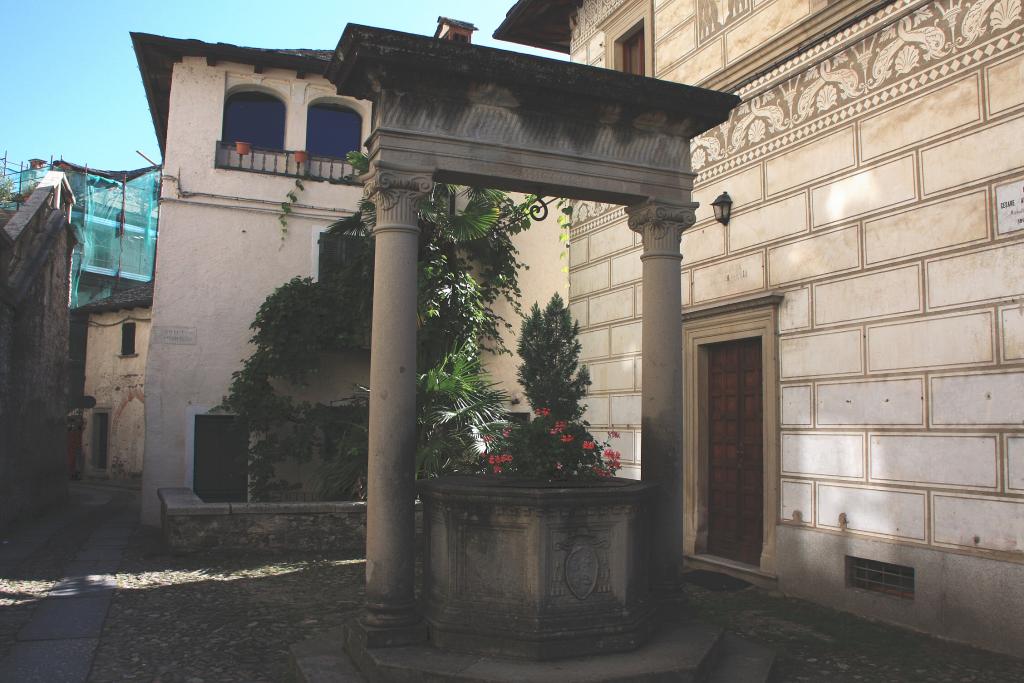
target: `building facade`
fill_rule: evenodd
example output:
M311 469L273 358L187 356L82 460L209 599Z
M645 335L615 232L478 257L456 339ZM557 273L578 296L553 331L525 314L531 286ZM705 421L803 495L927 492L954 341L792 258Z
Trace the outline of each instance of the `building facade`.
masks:
M496 35L567 52L577 62L737 93L744 99L729 121L692 142L699 222L682 236L685 491L686 556L691 566L711 566L780 587L784 592L1014 654L1024 645L1024 318L1024 49L1021 4L999 0L921 0L828 2L821 0L585 0L581 2L517 3ZM585 203L577 206L571 242L570 304L583 329L584 354L593 378L587 416L598 429L621 434L614 442L635 477L640 471L641 264L639 239L626 230L623 208ZM716 220L710 204L725 191L733 200L728 224Z
M81 409L83 427L79 456L76 460L76 471L87 478L138 479L143 471L145 441L145 373L151 326L152 283L118 293L72 310L72 321L79 320L85 327L84 377L83 396L90 397L93 407Z
M196 485L197 443L208 440L214 450L246 447L222 431L227 419L218 408L243 360L252 352L250 326L267 295L293 277L317 277L320 233L330 224L354 212L364 191L344 158L346 150L361 150L370 130L370 103L340 96L324 75L334 50L267 50L133 33L136 52L164 158L160 208L160 242L146 373L145 465L143 479L143 523L159 524L158 488ZM548 223L519 236L516 242L533 268L522 284L524 305L547 301L556 290L566 294L564 250L552 210ZM351 397L355 386L369 383L369 353L365 348L341 352L305 386L296 389L296 398L327 403ZM516 383L514 363L504 356L490 359L489 371L512 392L513 410L526 409ZM278 473L293 482L305 480L312 465L283 465ZM511 310L499 311L518 326ZM301 168L303 189L295 190ZM290 203L289 212L282 213L281 203Z

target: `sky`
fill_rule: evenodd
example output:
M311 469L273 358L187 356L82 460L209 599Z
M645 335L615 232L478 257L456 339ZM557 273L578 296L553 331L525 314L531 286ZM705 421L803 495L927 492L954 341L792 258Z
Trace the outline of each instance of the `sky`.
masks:
M561 58L558 54L493 40L491 36L515 0L303 0L172 0L168 2L153 0L0 0L4 65L0 70L0 151L14 165L29 158L60 159L105 170L126 170L148 165L136 150L159 162L160 156L129 31L256 47L333 49L348 22L432 35L439 15L472 22L479 28L474 43Z

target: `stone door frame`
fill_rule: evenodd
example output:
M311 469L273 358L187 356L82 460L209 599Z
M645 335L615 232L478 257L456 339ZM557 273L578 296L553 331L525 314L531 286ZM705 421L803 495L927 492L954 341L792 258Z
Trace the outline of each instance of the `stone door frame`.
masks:
M774 579L776 571L776 535L780 490L780 461L778 351L778 307L783 297L777 293L686 312L683 316L683 365L685 372L683 424L684 442L684 556L712 563L720 563L740 571L747 571ZM762 553L757 567L706 555L708 527L708 408L704 399L707 394L707 348L710 344L760 337L762 358L763 440L763 470Z

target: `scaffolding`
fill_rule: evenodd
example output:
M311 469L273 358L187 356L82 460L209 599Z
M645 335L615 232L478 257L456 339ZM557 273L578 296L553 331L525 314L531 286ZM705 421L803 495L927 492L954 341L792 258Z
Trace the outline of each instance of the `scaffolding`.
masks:
M151 166L129 171L102 171L60 160L47 162L37 160L12 166L4 155L0 160L0 183L8 186L12 201L0 204L0 208L16 209L48 170L58 170L65 173L75 197L71 220L77 243L72 254L71 273L71 307L76 307L152 280L155 262L159 205L160 166Z

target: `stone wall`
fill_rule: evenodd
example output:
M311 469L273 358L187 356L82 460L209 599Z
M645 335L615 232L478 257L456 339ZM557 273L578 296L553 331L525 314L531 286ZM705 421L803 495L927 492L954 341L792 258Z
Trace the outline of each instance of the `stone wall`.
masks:
M366 504L361 502L277 503L205 503L189 489L169 489L159 490L163 538L168 548L178 552L217 550L326 551L349 552L361 557L365 550Z
M733 64L754 64L789 35L811 38L831 17L824 3L771 0L754 4L700 38L698 13L705 0L663 0L650 2L587 2L574 41L574 60L605 66L624 15L653 23L655 75L664 78L731 88L745 99L727 123L692 141L699 222L683 236L683 311L701 311L703 328L732 301L781 294L769 358L779 379L764 391L780 417L765 428L766 448L779 450L778 465L765 473L766 501L778 491L779 508L766 510L767 524L787 527L785 550L767 533L761 569L797 593L828 562L832 576L842 575L843 552L813 559L798 549L801 530L858 540L857 551L884 561L891 546L939 551L913 554L921 574L942 575L941 558L963 556L991 567L992 575L1012 575L1024 562L1024 237L1024 225L1000 222L997 195L1024 186L1024 20L1019 3L977 0L959 3L897 0L858 16L862 3L847 3L847 24L761 71L729 72ZM639 423L641 283L640 249L619 207L580 204L570 252L571 309L583 327L584 354L594 379L587 417L600 428L621 431L623 459L636 474L640 465ZM709 203L724 190L733 197L733 218L727 227L715 221ZM905 621L943 632L941 624L907 608ZM730 41L747 29L764 33L743 41L744 51L729 57ZM962 624L993 618L980 609L959 612ZM687 447L688 472L698 472L699 446ZM697 401L699 374L691 368L686 395ZM686 433L703 429L696 410L687 412ZM955 584L929 581L926 589L953 594ZM697 530L697 515L690 515L688 549ZM1013 595L1006 614L1020 614L1020 599ZM700 67L705 49L724 52ZM968 639L971 629L957 628L949 636ZM895 619L900 610L878 610L876 616Z
M65 499L69 474L66 457L67 369L68 345L68 294L71 239L63 213L66 207L57 202L58 208L48 208L51 190L60 196L60 190L43 184L7 225L1 227L13 240L0 239L0 420L0 527ZM45 182L62 183L64 174L48 174ZM26 221L23 212L39 212Z

